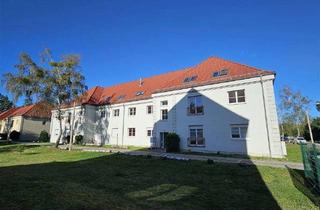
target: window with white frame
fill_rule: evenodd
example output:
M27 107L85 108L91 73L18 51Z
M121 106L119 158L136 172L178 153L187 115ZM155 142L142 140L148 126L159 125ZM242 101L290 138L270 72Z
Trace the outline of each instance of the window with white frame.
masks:
M235 103L241 103L245 102L245 90L243 89L241 90L229 91L228 94L229 98L229 102L230 104Z
M247 134L248 126L247 124L243 124L241 125L231 125L231 138L236 139L245 139L247 138Z
M161 106L164 106L168 105L168 101L166 100L162 101L160 103Z
M135 107L131 107L130 109L129 107L129 115L131 116L136 115L136 108Z
M192 96L188 97L188 110L187 110L189 115L199 115L203 114L203 109L202 96L200 95L196 95L198 96Z
M128 136L135 136L135 128L128 128Z
M147 108L147 114L152 114L153 112L153 106L152 105L148 105Z
M100 116L101 118L105 118L106 116L106 111L102 110L101 112L100 110Z
M168 118L168 110L166 109L162 109L161 112L161 120L167 120Z
M147 128L147 136L150 137L152 136L152 129L151 128Z
M118 117L120 112L120 110L118 109L114 109L113 111L113 115L114 117Z
M205 141L203 131L203 126L201 125L197 125L195 126L189 126L189 132L188 145L191 146L203 146L205 145Z

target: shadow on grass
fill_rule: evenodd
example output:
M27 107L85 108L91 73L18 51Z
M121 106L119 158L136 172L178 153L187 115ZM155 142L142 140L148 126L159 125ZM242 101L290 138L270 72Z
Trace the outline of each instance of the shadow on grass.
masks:
M320 207L320 197L317 193L312 185L308 181L305 177L304 172L303 170L292 169L287 167L287 169L290 175L292 182L296 188L311 200L316 206Z
M255 166L224 165L215 163L211 164L199 161L162 160L153 157L130 156L119 154L111 154L100 157L72 162L60 162L4 167L0 167L0 205L2 209L281 209L266 186Z
M7 143L9 144L1 145L0 146L0 153L7 152L11 152L16 151L20 148L18 147L21 146L26 149L26 148L30 149L33 148L37 148L41 146L39 145L25 145L17 143Z

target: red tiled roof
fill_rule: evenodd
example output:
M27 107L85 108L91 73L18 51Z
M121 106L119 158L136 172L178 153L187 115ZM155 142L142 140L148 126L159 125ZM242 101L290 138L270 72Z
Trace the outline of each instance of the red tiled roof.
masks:
M137 80L121 84L103 88L98 86L88 90L82 101L85 104L100 105L98 104L118 103L146 99L150 98L153 93L186 88L223 82L256 77L262 75L276 74L274 72L262 70L256 68L230 61L215 57L211 57L196 66L151 77L142 79L142 85L140 85L140 80ZM212 77L213 72L222 70L223 69L227 69L229 74L219 77ZM186 77L194 76L196 74L197 79L191 82L185 83L183 82ZM135 94L139 91L144 91L143 95L138 96ZM120 101L118 97L123 95L126 96Z
M12 108L0 114L0 120L3 120L9 117L20 116L24 116L42 118L50 118L51 116L51 112L52 106L46 103L39 103L35 104L21 107L13 108Z

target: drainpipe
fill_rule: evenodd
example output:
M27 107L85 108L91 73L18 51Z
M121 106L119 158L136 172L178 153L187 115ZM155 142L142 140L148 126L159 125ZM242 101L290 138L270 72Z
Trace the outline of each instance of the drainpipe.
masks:
M123 148L124 136L124 127L125 113L125 106L123 103L123 113L122 126L122 146Z
M269 128L268 123L267 112L266 108L265 95L264 88L263 84L262 75L260 75L260 81L262 90L263 102L264 111L265 119L266 126L267 136L268 142L269 156L271 159L271 148L270 141Z

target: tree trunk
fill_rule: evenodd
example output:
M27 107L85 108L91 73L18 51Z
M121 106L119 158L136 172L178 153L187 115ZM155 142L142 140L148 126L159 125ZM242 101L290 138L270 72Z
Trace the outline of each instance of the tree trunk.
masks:
M310 139L313 144L314 142L313 135L311 126L308 112L306 112L307 121L310 135Z
M62 111L58 110L58 117L60 130L59 128L59 135L56 141L55 146L57 149L58 147L61 139L62 133L62 121L61 112Z
M297 127L297 132L298 132L297 136L300 136L300 129L298 124Z

